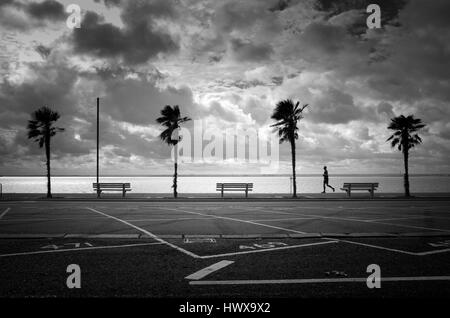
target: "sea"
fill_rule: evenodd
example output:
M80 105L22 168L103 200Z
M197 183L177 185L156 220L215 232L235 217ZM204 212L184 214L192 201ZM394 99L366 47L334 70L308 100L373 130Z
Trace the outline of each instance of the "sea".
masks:
M287 175L190 175L178 177L178 193L214 193L216 182L245 182L254 184L254 193L278 193L292 193L292 178ZM100 176L100 182L131 182L132 193L172 193L172 176L166 175L164 176ZM339 191L344 182L379 182L379 193L403 193L403 175L336 175L330 176L329 183ZM12 193L46 193L46 176L2 176L0 178L1 190L3 194ZM412 193L450 193L450 175L411 175L410 180L410 189ZM97 181L95 176L52 176L52 193L93 193L92 183ZM322 189L322 175L297 175L297 193L320 193Z

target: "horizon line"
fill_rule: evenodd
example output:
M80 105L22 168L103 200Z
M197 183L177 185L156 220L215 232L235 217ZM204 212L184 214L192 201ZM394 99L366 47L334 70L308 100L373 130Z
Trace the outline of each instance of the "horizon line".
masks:
M293 174L179 174L178 177L246 177L291 177ZM100 175L100 177L173 177L173 174L103 174L105 175ZM342 173L338 174L332 174L332 176L394 176L398 177L399 176L403 177L403 173ZM50 177L96 177L96 174L58 174L57 175L53 175ZM13 174L9 175L0 175L0 177L46 177L46 175L32 174ZM450 173L417 173L415 174L408 174L411 176L450 176ZM306 174L296 174L296 176L322 176L322 173L308 173Z

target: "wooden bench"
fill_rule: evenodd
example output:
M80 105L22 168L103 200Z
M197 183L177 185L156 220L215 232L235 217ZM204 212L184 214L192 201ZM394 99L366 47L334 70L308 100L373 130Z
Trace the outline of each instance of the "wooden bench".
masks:
M131 188L130 183L99 183L98 186L100 187L97 187L97 183L93 183L93 189L96 193L98 191L100 197L101 192L106 191L121 191L123 196L124 198L127 191L131 191Z
M374 191L378 189L379 183L344 183L342 188L340 189L346 191L349 197L351 197L351 192L354 191L369 191L372 199L374 196Z
M217 183L216 186L216 191L221 191L221 197L224 197L224 192L229 191L245 191L245 196L248 197L248 192L253 190L253 183Z

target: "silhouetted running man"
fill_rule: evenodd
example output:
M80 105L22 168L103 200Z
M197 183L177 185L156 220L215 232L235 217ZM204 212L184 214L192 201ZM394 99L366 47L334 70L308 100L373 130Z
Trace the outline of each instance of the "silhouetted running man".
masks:
M323 192L321 193L326 193L326 186L330 188L335 192L335 188L330 185L329 184L329 180L327 168L328 167L324 166L324 170L323 177L324 177L323 182Z

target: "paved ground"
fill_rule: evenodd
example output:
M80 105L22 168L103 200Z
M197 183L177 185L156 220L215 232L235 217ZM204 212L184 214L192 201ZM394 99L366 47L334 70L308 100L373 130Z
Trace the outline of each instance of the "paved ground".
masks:
M334 297L450 297L450 201L338 201L316 202L287 201L273 202L69 202L37 202L0 202L0 297L134 296L159 297ZM66 267L71 264L78 264L81 270L81 288L68 289ZM381 271L381 288L368 288L367 279L372 272L368 273L367 266L377 264Z

